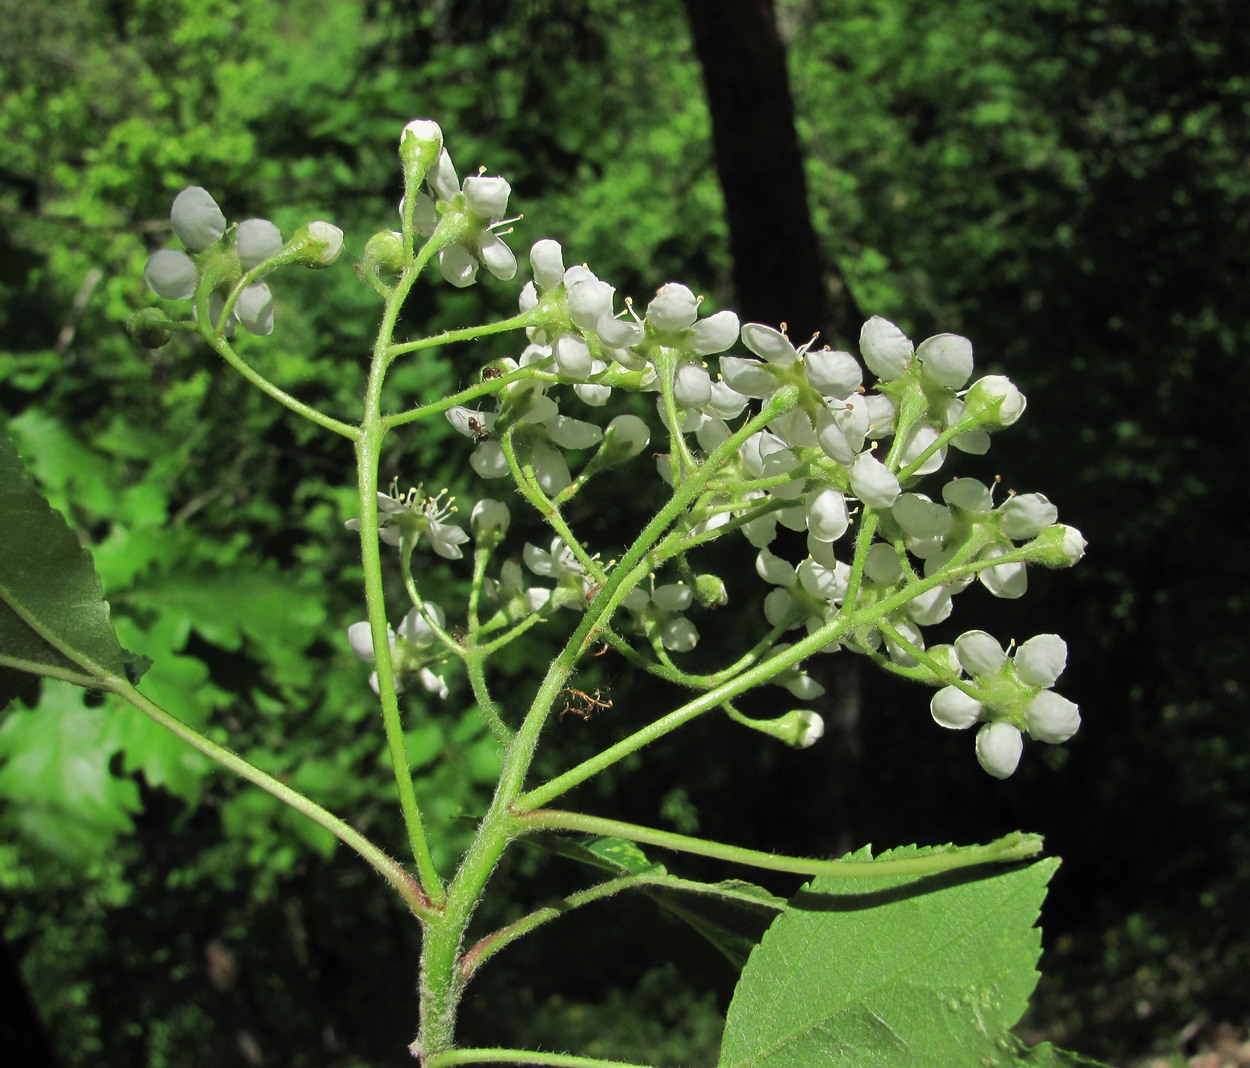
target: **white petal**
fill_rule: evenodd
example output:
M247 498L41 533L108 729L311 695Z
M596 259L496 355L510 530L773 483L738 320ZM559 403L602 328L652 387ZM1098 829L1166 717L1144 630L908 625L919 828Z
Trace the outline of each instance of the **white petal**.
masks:
M986 632L978 630L962 633L953 644L963 669L973 676L995 675L1003 666L1006 661L1006 654L999 642Z
M216 243L225 233L226 219L213 197L204 188L192 186L184 189L176 196L171 209L171 221L173 229L186 247L194 251L201 251Z
M931 714L937 724L948 729L965 729L973 725L979 718L983 707L981 703L954 686L946 686L936 692L931 700Z
M970 376L973 368L973 351L971 343L964 337L948 333L936 335L925 340L916 348L916 356L921 362L923 377L937 385L953 389L961 388Z
M511 189L510 184L502 177L473 176L465 179L463 188L466 204L470 211L491 220L502 218L506 214L507 204Z
M198 278L195 262L183 252L175 250L161 250L152 255L145 266L144 275L146 283L157 295L167 299L186 299L193 296Z
M878 316L874 316L863 325L860 338L860 349L866 365L881 381L890 381L904 375L911 363L914 351L912 343L897 326Z
M872 507L883 508L891 506L900 494L901 490L896 476L870 453L866 452L859 455L850 469L850 482L852 490L865 505Z
M684 285L677 283L667 283L658 290L656 295L648 305L645 318L656 329L665 333L683 331L691 327L696 320L698 303L693 293Z
M1074 703L1050 690L1044 690L1035 697L1025 711L1026 726L1031 737L1038 741L1053 744L1060 744L1072 737L1080 726L1079 707Z
M857 391L862 383L862 370L857 360L848 352L823 349L808 352L805 358L808 380L824 396L837 399L847 398Z
M784 334L773 328L759 323L749 323L742 326L741 331L742 342L753 352L765 360L783 367L792 365L797 359L797 353L794 346Z
M1023 745L1022 735L1018 729L1012 725L1004 722L987 723L977 734L976 743L976 752L977 758L983 769L995 778L1005 779L1013 773L1018 765L1022 753Z
M249 219L240 223L236 231L235 246L241 264L245 271L250 270L262 262L277 254L283 248L283 242L279 228L267 219Z
M735 343L739 335L739 319L733 311L721 311L697 322L690 337L690 343L696 354L707 355L723 352Z
M1017 676L1025 685L1048 687L1052 686L1065 669L1067 660L1067 644L1056 634L1041 634L1029 639L1019 646L1013 659Z

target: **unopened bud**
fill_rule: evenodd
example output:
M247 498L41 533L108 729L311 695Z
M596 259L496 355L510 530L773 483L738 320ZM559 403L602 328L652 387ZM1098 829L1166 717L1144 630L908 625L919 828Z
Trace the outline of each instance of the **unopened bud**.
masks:
M363 264L378 275L397 275L402 272L404 261L404 247L402 235L395 231L382 231L373 235L365 245L363 256Z
M146 308L135 312L127 319L127 331L132 340L140 347L148 349L160 348L172 338L171 320L159 308Z
M977 422L989 428L1010 426L1018 420L1025 409L1027 402L1025 397L1007 377L998 375L990 375L976 381L964 397L966 415L972 415Z
M418 183L438 160L443 146L443 136L440 126L431 120L417 119L408 123L400 134L399 154L406 172L411 172Z

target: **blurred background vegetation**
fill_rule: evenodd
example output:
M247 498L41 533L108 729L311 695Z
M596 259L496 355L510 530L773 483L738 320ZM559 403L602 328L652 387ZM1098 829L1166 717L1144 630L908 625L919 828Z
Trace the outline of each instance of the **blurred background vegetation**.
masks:
M1233 479L1247 470L1250 411L1250 25L1235 0L775 0L831 342L842 343L847 306L894 319L916 339L948 329L972 338L981 370L1009 374L1030 396L1028 418L999 439L979 474L1048 494L1091 544L1075 573L1037 573L1023 603L966 595L954 623L1019 638L1054 629L1071 645L1063 692L1081 703L1085 726L1067 747L1029 750L1018 774L1001 784L976 769L969 738L933 728L924 694L831 657L820 663L830 735L806 753L771 752L713 721L576 798L586 810L624 815L763 848L822 854L862 845L983 841L1015 828L1041 832L1064 862L1044 912L1044 975L1026 1031L1117 1064L1177 1063L1247 1022L1250 962L1250 718L1246 695L1247 528ZM397 848L402 844L363 670L341 636L361 611L349 452L268 404L193 343L140 353L123 336L127 313L152 301L140 278L146 255L169 242L168 202L187 183L207 186L231 218L270 217L287 233L311 216L333 219L348 233L347 257L336 271L277 278L278 330L246 351L287 389L349 419L357 407L377 300L346 265L373 231L394 225L397 131L415 115L439 120L462 174L482 165L512 181L518 253L546 235L636 300L679 278L721 307L800 237L786 228L751 254L741 202L727 210L713 133L735 119L706 84L688 22L768 5L664 0L70 0L0 3L0 411L39 483L92 547L125 644L155 660L145 685L156 699ZM0 713L0 899L3 916L0 1043L30 1066L402 1065L414 1025L414 932L371 872L261 793L223 777L134 712L50 684ZM597 906L512 948L477 980L464 1010L467 1041L539 1045L681 1065L712 1064L732 974L643 901ZM449 865L494 777L497 757L461 690L444 706L410 705L410 750ZM466 444L438 424L394 435L382 475L467 491ZM440 395L510 348L503 342L412 361L396 376L392 402ZM489 281L468 291L423 288L411 318L436 328L511 311L516 289ZM523 856L499 871L496 901L543 902L582 876ZM586 503L574 526L606 536L632 519L620 488ZM607 716L558 726L561 763L619 727ZM601 665L620 710L665 698ZM727 620L704 640L733 645L752 605ZM780 174L790 164L763 133L757 155ZM756 186L758 211L792 188L779 180ZM482 924L517 914L496 903Z

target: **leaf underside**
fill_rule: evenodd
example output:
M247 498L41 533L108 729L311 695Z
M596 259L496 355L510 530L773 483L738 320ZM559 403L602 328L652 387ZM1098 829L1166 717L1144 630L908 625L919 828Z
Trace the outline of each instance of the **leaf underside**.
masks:
M107 678L125 676L125 664L90 554L81 545L63 517L51 508L32 482L8 434L0 433L0 703L7 703L20 685L19 673L50 675L83 685Z
M810 1068L815 1065L854 1068L888 1068L897 1065L1017 1065L1021 1045L1009 1032L1022 1015L1038 977L1041 932L1035 925L1047 884L1059 861L1051 859L1012 869L972 869L940 876L884 878L866 893L864 881L822 876L806 886L775 921L747 963L729 1009L719 1068ZM930 850L907 847L884 855L894 857L921 855ZM853 859L871 859L864 850Z

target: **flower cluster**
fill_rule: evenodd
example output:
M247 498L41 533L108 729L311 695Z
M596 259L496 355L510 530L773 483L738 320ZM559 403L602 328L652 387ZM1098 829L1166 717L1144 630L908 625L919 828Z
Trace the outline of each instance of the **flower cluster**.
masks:
M269 286L260 279L278 266L296 262L312 267L325 267L335 262L343 249L343 232L333 225L319 220L310 222L285 244L278 227L267 219L246 219L231 228L215 199L205 189L195 186L183 189L173 200L170 216L172 228L187 251L167 249L155 252L148 260L143 274L151 291L168 300L192 299L201 285L208 285L208 311L211 322L217 325L228 302L231 306L230 320L223 325L228 335L236 322L252 334L267 335L274 329L274 300ZM168 341L168 331L146 334L143 328L152 323L150 317L136 319L130 330L140 343Z
M406 127L401 137L400 154L406 165L422 176L428 192L414 192L411 209L405 196L400 215L412 210L412 224L417 233L432 238L441 231L446 239L438 250L438 264L442 276L453 285L462 288L474 284L480 264L496 277L505 281L514 277L517 269L516 258L498 231L516 220L505 217L511 186L504 178L479 174L460 179L444 143L441 129L430 120L415 120Z
M739 532L755 549L767 635L750 654L751 661L779 664L769 680L804 702L820 697L823 688L789 652L798 641L814 652L852 651L933 688L932 717L947 729L979 725L975 754L988 773L1004 778L1016 768L1025 738L1052 744L1067 740L1080 725L1077 706L1051 690L1066 661L1066 646L1055 634L1032 637L1009 655L990 635L970 630L952 644L933 643L933 629L946 625L957 595L977 584L995 598L1014 599L1026 593L1029 564L1062 568L1078 562L1086 544L1045 496L941 474L952 453L984 454L994 432L1018 422L1027 407L1024 395L1002 374L973 379L973 346L966 338L944 332L916 344L895 324L875 316L862 325L856 353L791 340L785 328L740 321L732 311L702 315L702 299L677 282L660 285L641 313L585 265L567 266L559 243L541 239L529 249L531 274L518 299L529 342L516 358L497 359L482 371L486 398L445 412L451 426L472 442L471 467L484 479L512 478L528 501L549 519L596 474L641 456L659 431L633 408L612 413L614 391L652 393L669 448L654 455L659 476L689 501L650 572L640 569L614 601L623 611L611 625L618 639L642 638L657 669L680 678L675 659L699 644L699 613L727 603L726 584L715 574L696 575L687 556L700 546ZM502 280L514 277L517 261L499 236L511 190L504 179L479 175L460 181L435 124L417 120L400 140L408 190L401 208L405 231L428 235L444 277L457 286L473 283L480 265ZM531 544L484 579L482 603L495 611L482 634L523 627L558 610L585 611L611 568L557 535L545 549ZM381 538L411 548L425 540L440 556L457 560L470 536L454 523L447 501L411 495L379 498ZM771 720L749 720L727 704L730 717L796 745L812 744L823 732L818 712L801 708ZM507 528L507 508L484 500L498 520L488 540L473 522L478 549L494 550Z

